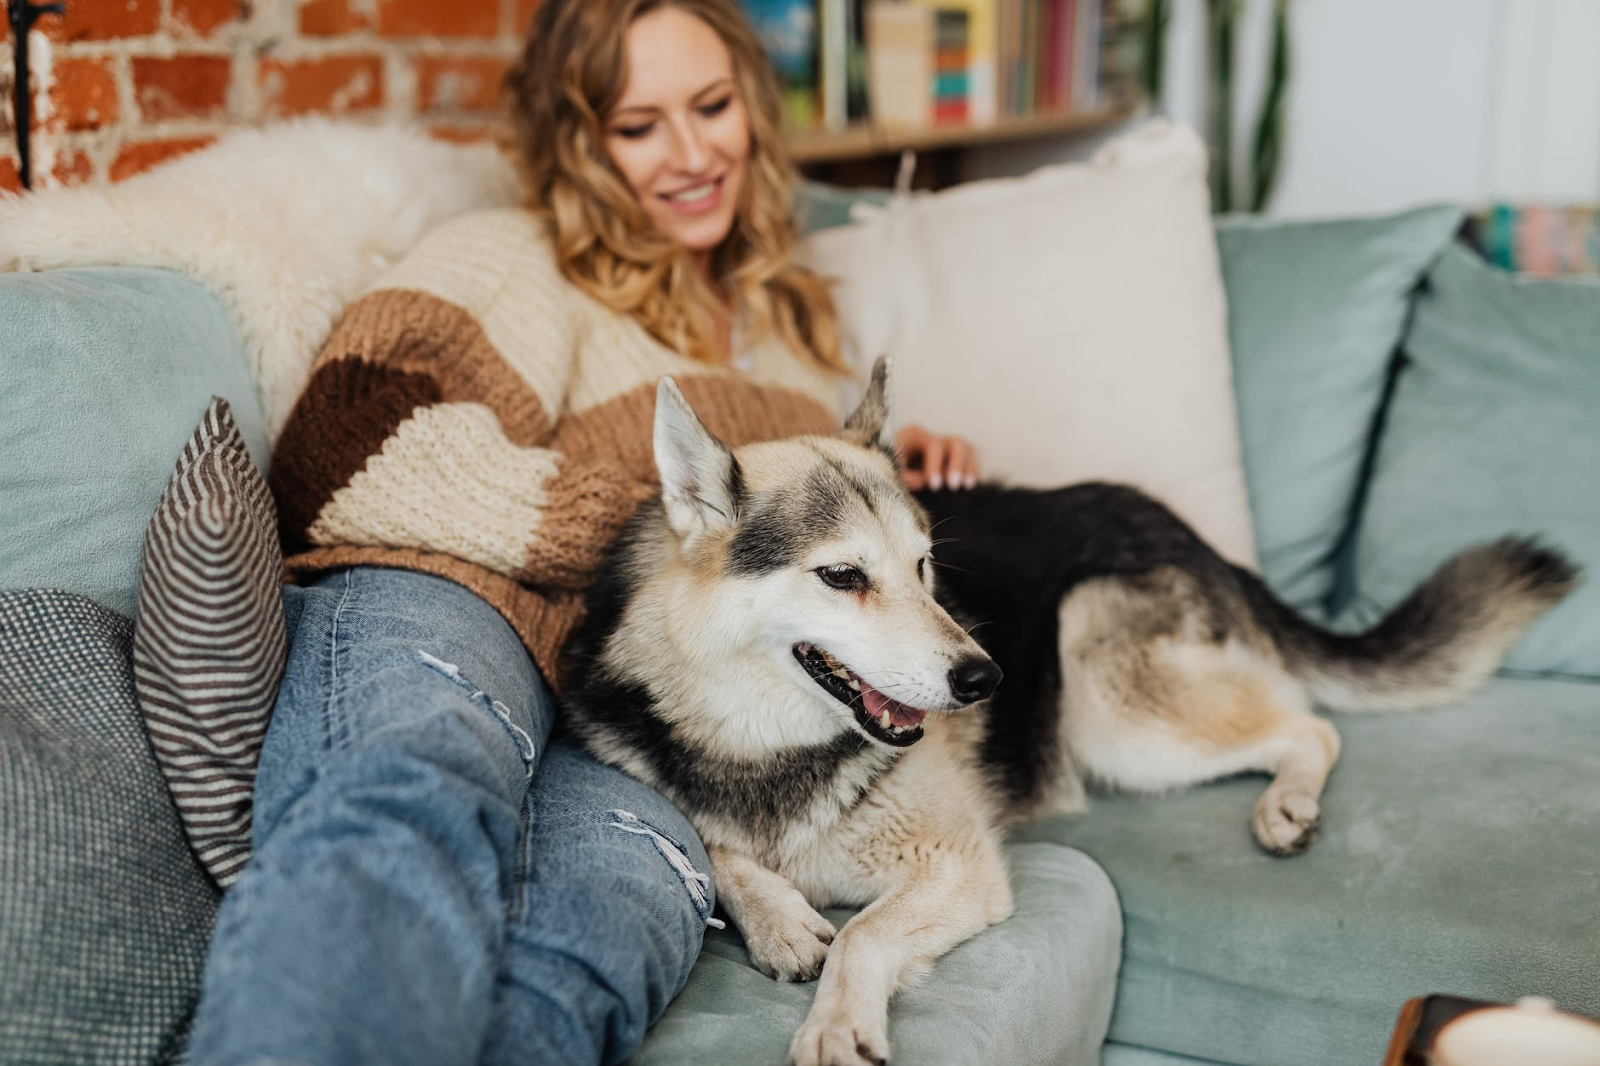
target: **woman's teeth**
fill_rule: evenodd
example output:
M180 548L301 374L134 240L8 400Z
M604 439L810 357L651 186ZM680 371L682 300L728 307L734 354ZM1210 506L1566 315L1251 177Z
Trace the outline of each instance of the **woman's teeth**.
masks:
M715 191L716 183L711 182L669 196L668 199L678 202L688 203L704 199Z

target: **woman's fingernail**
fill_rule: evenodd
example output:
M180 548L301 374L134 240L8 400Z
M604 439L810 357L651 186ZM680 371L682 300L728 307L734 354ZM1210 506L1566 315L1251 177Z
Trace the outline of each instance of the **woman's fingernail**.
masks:
M929 484L932 489L937 490L941 489L942 485L941 476L935 473L929 476Z
M977 483L977 477L975 473L970 473L966 476L965 483L966 488L970 489L975 487Z

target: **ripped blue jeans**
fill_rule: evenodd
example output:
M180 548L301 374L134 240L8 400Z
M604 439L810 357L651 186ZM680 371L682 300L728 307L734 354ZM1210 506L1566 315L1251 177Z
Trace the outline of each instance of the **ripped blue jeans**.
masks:
M192 1064L591 1064L624 1060L687 979L713 905L705 850L684 817L661 795L562 740L548 743L556 705L513 630L492 607L460 585L417 572L357 566L285 592L290 636L289 667L261 757L255 796L254 858L223 902L210 951L189 1054Z

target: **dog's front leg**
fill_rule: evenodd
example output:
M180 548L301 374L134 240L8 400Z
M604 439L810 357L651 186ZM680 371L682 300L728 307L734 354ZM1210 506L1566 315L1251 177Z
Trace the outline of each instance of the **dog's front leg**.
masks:
M764 973L780 981L808 981L817 977L837 930L810 906L802 894L786 879L743 853L715 846L708 849L719 898L741 932L754 965Z
M843 927L830 950L811 1011L791 1042L790 1058L794 1066L881 1066L889 1060L887 1005L894 992L922 975L944 953L1012 913L1012 897L1002 862L973 863L946 856L911 866L899 887L876 900Z

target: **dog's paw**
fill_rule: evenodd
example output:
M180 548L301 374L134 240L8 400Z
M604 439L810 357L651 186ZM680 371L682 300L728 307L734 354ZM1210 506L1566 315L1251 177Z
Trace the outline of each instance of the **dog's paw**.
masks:
M1281 790L1269 787L1259 799L1255 809L1253 824L1255 836L1263 848L1275 855L1290 856L1301 854L1309 848L1316 837L1320 823L1320 809L1317 796L1305 791Z
M741 929L751 961L762 972L780 982L812 981L819 974L837 930L830 923L807 904L797 894L794 904L779 910L775 909Z
M889 1059L886 1014L880 1011L876 1017L866 1017L864 1011L854 1011L846 1007L841 1009L814 1009L792 1039L789 1056L792 1066L885 1066Z

